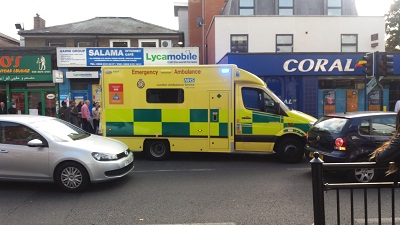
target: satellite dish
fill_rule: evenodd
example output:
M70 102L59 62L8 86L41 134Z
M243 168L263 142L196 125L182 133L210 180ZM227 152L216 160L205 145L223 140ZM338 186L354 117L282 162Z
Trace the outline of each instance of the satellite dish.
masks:
M198 16L200 17L197 17L196 21L197 27L202 27L200 26L204 25L204 21L202 17Z

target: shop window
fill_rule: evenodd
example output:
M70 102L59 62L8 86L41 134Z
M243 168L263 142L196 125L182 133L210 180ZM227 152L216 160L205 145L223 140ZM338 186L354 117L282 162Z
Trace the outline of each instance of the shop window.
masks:
M341 37L341 52L357 52L358 50L357 45L358 47L358 38L357 34L342 34Z
M276 52L293 52L293 35L287 34L286 35L282 34L278 34L277 36L276 34Z
M149 103L183 103L184 101L184 93L183 89L147 89L146 94L146 101Z
M110 47L130 47L130 40L128 39L111 39L110 42Z
M338 16L342 15L342 0L327 0L327 15L334 16Z
M232 35L231 36L231 52L237 53L242 52L248 53L248 35L244 35L234 34Z
M139 47L159 47L159 43L158 39L141 39L137 42L139 42Z
M254 15L254 0L240 0L239 5L239 15Z
M278 7L278 15L294 15L294 7L293 0L279 0Z

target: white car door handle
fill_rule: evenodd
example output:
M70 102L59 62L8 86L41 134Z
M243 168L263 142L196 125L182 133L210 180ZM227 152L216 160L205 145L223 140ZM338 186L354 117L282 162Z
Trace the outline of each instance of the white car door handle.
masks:
M8 153L8 151L6 150L0 150L0 153Z

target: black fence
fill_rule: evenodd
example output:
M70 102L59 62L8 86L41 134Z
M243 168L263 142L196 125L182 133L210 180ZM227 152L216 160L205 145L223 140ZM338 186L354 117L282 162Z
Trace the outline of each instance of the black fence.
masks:
M386 170L388 167L380 167L374 162L340 163L324 163L319 157L318 152L314 152L314 157L311 161L312 177L313 204L314 216L314 225L326 225L326 213L325 208L326 204L325 199L325 194L332 190L336 191L336 216L331 214L335 214L335 212L329 211L330 219L336 217L334 224L338 225L343 224L347 225L362 224L400 224L400 221L396 221L396 206L395 202L396 196L396 191L399 187L398 181L398 174L392 177L394 181L390 181L369 183L324 183L324 170L348 170L362 168L368 169L369 168L377 170ZM356 196L363 198L362 212L363 216L362 222L358 219L357 224L355 221L355 212L354 207L355 191L361 191L362 194ZM341 208L344 205L340 197L341 190L349 190L349 197L345 199L350 201L350 209L346 208L345 213L347 217L350 213L350 216L345 223L341 221ZM369 211L368 198L374 197L377 202L377 206L374 205L374 209L376 208L374 215L377 215L377 219L372 220L369 216L371 209ZM385 211L386 214L391 214L391 219L382 219L382 203L385 203L386 208L390 208L389 212ZM382 193L383 190L387 190L384 192L385 200L383 200ZM329 202L329 206L332 206L334 203ZM370 190L377 190L372 193ZM390 203L386 200L390 198Z

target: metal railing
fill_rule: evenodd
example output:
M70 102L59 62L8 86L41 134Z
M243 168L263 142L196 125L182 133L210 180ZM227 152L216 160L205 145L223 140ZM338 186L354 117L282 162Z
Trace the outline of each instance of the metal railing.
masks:
M325 197L324 192L326 193L331 190L336 190L336 225L341 225L341 211L340 207L344 205L340 200L340 190L344 190L346 189L350 191L350 222L344 223L354 225L355 223L354 200L354 190L358 189L363 190L363 194L364 202L363 207L364 217L361 223L365 224L369 224L368 197L367 191L370 189L377 189L377 200L378 204L377 209L378 217L376 223L380 225L382 224L382 198L381 189L387 189L391 190L391 221L385 221L395 225L396 220L395 215L395 189L400 188L397 179L398 181L398 176L391 182L356 183L324 183L323 170L346 170L364 168L369 169L367 168L378 170L387 169L387 167L378 166L375 162L338 163L324 163L319 157L318 152L314 152L314 157L311 161L313 201L314 219L314 225L326 225L325 214Z

